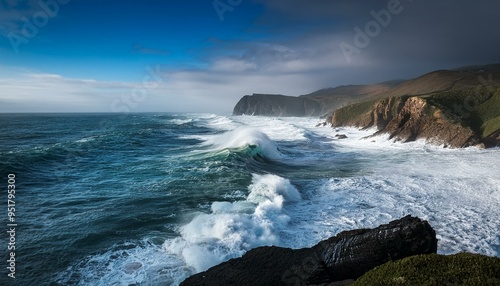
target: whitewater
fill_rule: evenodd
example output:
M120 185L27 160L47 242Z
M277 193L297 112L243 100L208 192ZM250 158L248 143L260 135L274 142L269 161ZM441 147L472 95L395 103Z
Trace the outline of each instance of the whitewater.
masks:
M6 172L13 168L19 173L26 172L27 156L42 156L35 164L48 164L64 178L39 186L36 181L26 183L26 188L43 192L56 186L67 195L56 202L57 210L50 203L35 196L20 216L46 218L37 225L25 222L31 233L22 239L34 253L32 259L49 261L70 251L54 268L41 274L36 265L26 269L25 281L57 285L177 285L188 276L235 257L239 257L252 248L265 245L299 248L311 246L344 230L373 227L410 214L427 220L436 231L438 240L438 253L448 254L466 251L500 257L500 149L450 149L429 144L424 140L408 143L395 142L386 136L370 137L374 130L363 130L317 125L323 121L316 118L279 118L244 116L225 116L210 114L137 114L116 123L115 128L104 132L84 131L68 131L61 143L47 142L48 138L27 138L25 145L1 147L2 171ZM92 117L81 115L77 120L97 123L105 115ZM71 121L53 116L51 126L63 126ZM47 173L31 171L30 175L42 180ZM44 240L36 235L48 230L52 231ZM337 139L338 134L345 134L347 139ZM69 160L72 154L78 154L77 159ZM56 157L66 151L69 156ZM69 231L72 225L81 229ZM49 247L42 242L51 241Z

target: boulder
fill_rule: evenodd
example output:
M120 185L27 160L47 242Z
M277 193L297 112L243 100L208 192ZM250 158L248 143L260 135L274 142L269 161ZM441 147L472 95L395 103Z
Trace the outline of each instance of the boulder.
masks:
M355 279L359 277L376 266L392 261L419 254L428 254L437 252L437 241L435 232L427 222L415 217L407 216L401 219L393 221L388 224L382 225L374 229L366 229L347 231L341 233L333 237L323 241L313 247L320 255L320 259L324 262L333 282L348 279Z
M437 249L437 241L435 232L427 222L415 217L408 216L375 228L346 231L319 243L311 248L293 249L271 246L252 249L240 258L234 258L188 278L180 284L184 286L195 285L199 286L220 285L326 285L337 282L331 285L339 285L357 278L373 268L389 261L401 259L412 255L436 253Z

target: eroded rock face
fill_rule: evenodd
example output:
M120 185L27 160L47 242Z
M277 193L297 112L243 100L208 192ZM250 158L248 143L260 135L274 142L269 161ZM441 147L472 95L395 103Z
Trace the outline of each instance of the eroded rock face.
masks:
M182 286L193 285L191 286L240 285L247 286L262 285L291 285L320 284L329 282L330 278L323 264L318 263L317 254L312 248L308 248L295 250L287 248L270 246L266 247L260 247L250 250L240 258L233 259L215 266L204 272L191 276L181 283ZM302 269L302 264L311 260L313 262L306 270Z
M195 285L199 286L210 285L322 285L338 281L357 278L373 268L391 260L396 260L413 255L435 253L437 249L437 241L435 232L427 222L411 216L403 218L378 227L373 229L363 229L343 232L319 243L311 248L297 249L298 250L278 247L261 247L250 250L240 258L233 259L213 267L206 271L192 276L185 280L181 285Z
M461 120L452 114L446 113L438 107L430 105L424 98L413 96L415 97L392 97L377 101L372 106L367 112L359 115L353 116L347 120L343 120L334 113L331 122L332 126L352 126L364 128L376 127L379 130L373 135L383 134L387 133L392 138L400 140L404 142L410 142L419 139L425 139L432 143L457 148L477 145L483 142L480 136L469 126L461 124Z
M406 142L413 141L421 138L425 138L432 143L448 145L455 148L472 146L481 143L481 140L469 126L463 126L450 115L445 115L439 108L429 105L424 99L417 97L409 97L406 101L396 117L389 121L385 127L380 130L380 132L389 133L391 138L395 137Z
M497 131L484 138L484 143L486 147L500 147L500 130Z
M345 126L351 126L365 128L375 127L379 129L384 128L398 113L403 107L407 97L390 97L370 103L370 102L364 103L369 105L366 111L361 113L357 110L347 111L354 113L351 115L343 116L337 111L333 113L330 122L334 127Z

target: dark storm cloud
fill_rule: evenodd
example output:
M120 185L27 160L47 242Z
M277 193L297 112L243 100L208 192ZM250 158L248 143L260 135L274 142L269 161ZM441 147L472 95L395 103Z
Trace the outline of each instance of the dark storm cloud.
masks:
M324 76L326 86L332 78L347 80L354 77L353 82L370 82L387 79L411 77L434 69L453 68L467 65L500 62L500 58L497 51L500 45L500 18L497 13L500 9L500 1L494 0L471 1L461 0L445 0L433 1L429 0L341 1L311 0L307 1L295 0L254 0L265 5L265 13L255 21L251 31L266 34L267 44L250 44L245 48L239 43L232 48L241 48L240 59L251 60L261 67L275 65L291 59L307 61L311 64L307 69L314 70L314 65L329 60L331 65L318 65L318 69L327 69L329 74ZM359 30L366 34L367 25L371 32L368 45L356 46L355 38ZM388 22L382 23L375 18L373 14L386 15L383 11L389 11L391 6L397 8L398 13L391 14ZM341 48L342 42L356 49L349 54ZM377 22L379 27L370 26L370 22ZM346 60L346 54L351 56Z
M500 0L467 1L463 0L382 0L370 1L336 0L245 0L216 28L226 30L239 13L252 13L244 3L260 4L253 20L239 26L236 32L214 33L207 29L207 40L193 46L183 46L194 60L165 66L165 80L154 89L137 111L151 111L167 105L170 110L197 111L230 111L242 95L254 93L279 93L291 95L298 95L337 85L374 83L394 79L409 79L437 69L448 69L475 64L500 63L498 50L500 46ZM81 80L76 82L67 77L43 74L37 77L31 75L15 76L8 69L4 72L4 80L0 82L4 90L2 101L27 107L21 111L37 110L38 106L52 102L58 111L58 101L67 100L69 95L78 105L75 110L81 106L109 107L109 99L121 98L124 89L131 88L129 83L111 83L104 88L102 82ZM19 28L18 19L26 15L32 15L36 6L28 5L16 14L0 9L0 35ZM167 60L175 57L181 49L169 46L173 52L137 44L132 47L131 53L162 57ZM82 85L86 94L96 95L85 97L81 95ZM345 47L354 47L347 56ZM39 102L40 94L44 94L44 103ZM182 33L191 38L191 33L187 30ZM183 18L179 27L189 22ZM211 16L216 17L215 11L208 11ZM369 42L363 42L363 37L369 37ZM30 0L25 3L39 3L35 0ZM359 31L369 36L358 36ZM54 86L65 86L56 91ZM57 85L48 84L55 81Z

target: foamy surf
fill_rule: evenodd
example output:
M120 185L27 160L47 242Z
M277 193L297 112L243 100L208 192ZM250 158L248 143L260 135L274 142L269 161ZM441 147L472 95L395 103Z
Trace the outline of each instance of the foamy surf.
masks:
M77 277L70 281L81 281L79 285L177 285L188 276L234 257L239 257L252 248L263 245L276 245L295 248L310 246L343 230L374 227L409 214L427 219L436 230L439 240L439 253L453 253L464 251L500 256L500 223L495 218L500 216L500 163L497 150L463 149L448 149L428 144L424 140L408 143L395 142L386 136L368 137L374 130L317 126L318 118L302 118L226 117L206 114L201 118L183 116L194 120L182 127L200 131L180 134L179 138L191 138L190 145L177 148L175 154L167 158L169 167L164 170L167 183L161 187L173 194L182 192L183 200L178 198L171 203L183 203L191 205L186 212L176 212L175 222L168 224L168 236L159 234L153 239L146 233L143 240L117 245L85 258L64 273L63 277ZM335 134L345 134L348 138L340 140ZM171 182L178 174L178 181Z
M253 174L252 184L248 188L249 194L246 200L233 202L213 202L211 208L211 212L199 214L189 223L179 228L179 237L166 241L163 246L166 253L175 255L183 260L193 273L203 271L223 261L240 256L251 248L264 245L277 245L281 244L279 232L286 228L290 218L286 210L287 205L301 200L298 190L286 179L273 175L261 175Z
M246 127L240 127L233 130L218 134L199 136L198 139L205 140L199 145L206 148L193 151L191 155L214 156L226 153L235 152L245 152L251 156L258 154L269 159L279 159L283 156L279 150L277 144L269 138L267 134L256 128Z

